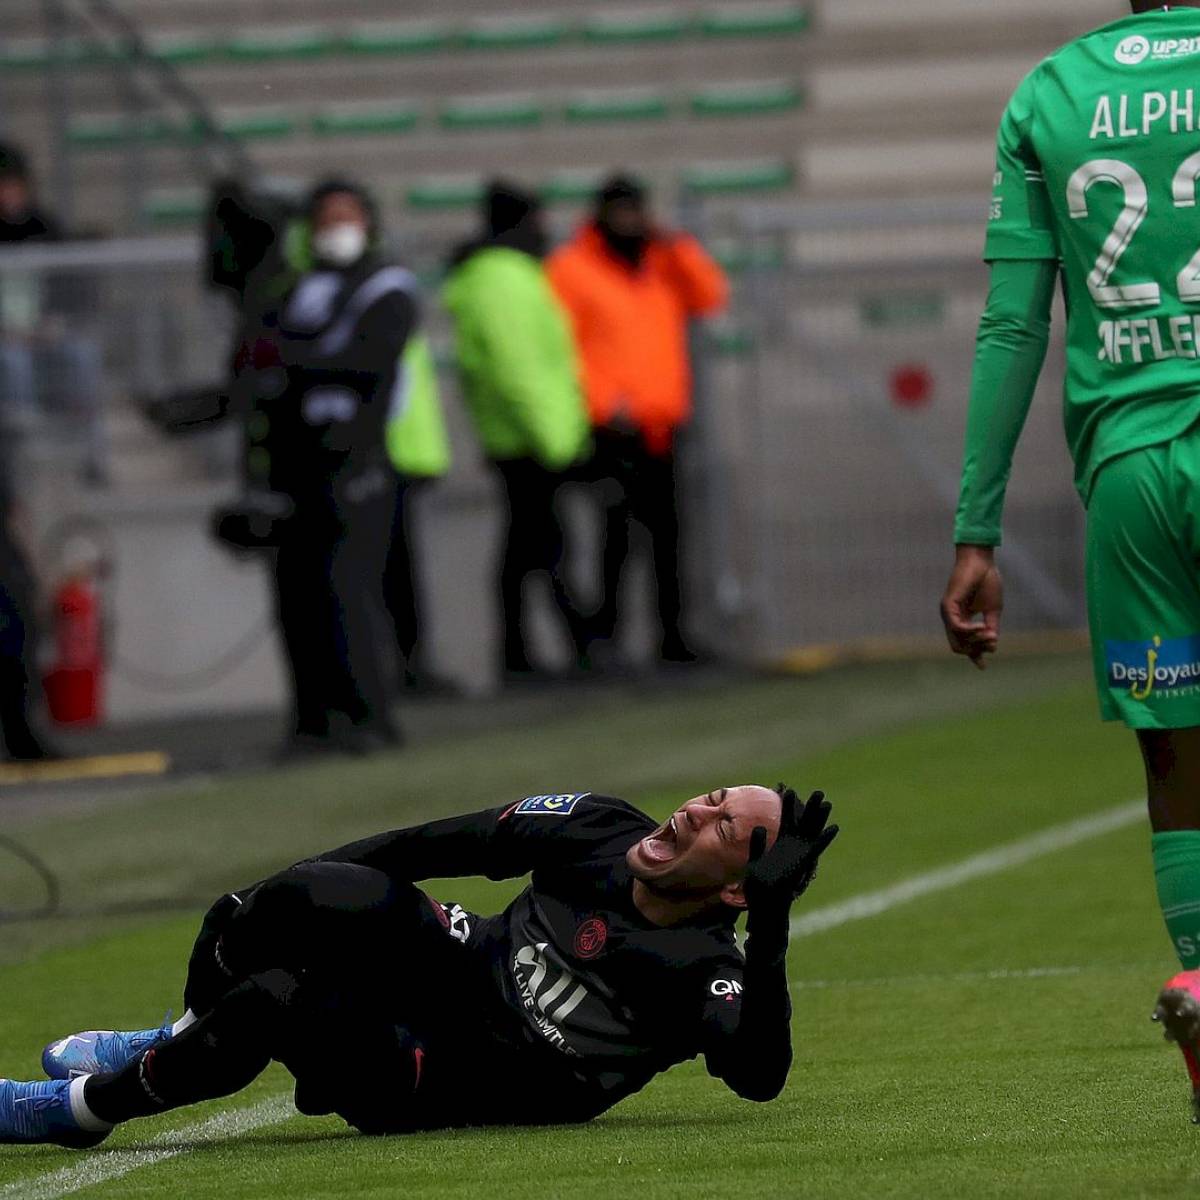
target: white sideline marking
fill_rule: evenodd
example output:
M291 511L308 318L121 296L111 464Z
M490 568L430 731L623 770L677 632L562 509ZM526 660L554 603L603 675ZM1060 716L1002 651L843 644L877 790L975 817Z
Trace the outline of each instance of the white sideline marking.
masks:
M792 919L791 936L805 937L886 912L905 903L989 875L996 874L1144 820L1145 802L1137 801L1055 827L942 868L913 877L886 888L863 894ZM79 1164L30 1180L19 1180L0 1189L0 1200L53 1200L184 1153L193 1144L244 1134L287 1119L296 1112L289 1097L277 1097L247 1109L219 1114L202 1123L158 1136L145 1149L95 1153ZM1024 972L981 972L979 978L1033 977L1075 973L1076 968L1042 968ZM798 981L791 986L798 989L832 986L828 981Z
M296 1113L290 1097L277 1096L248 1108L221 1113L199 1123L159 1135L140 1149L117 1150L107 1154L102 1150L83 1152L88 1156L78 1163L37 1178L20 1180L0 1188L0 1200L54 1200L93 1186L120 1178L136 1170L153 1165L188 1151L195 1145L241 1135L285 1120Z
M808 937L854 921L879 915L913 900L1017 867L1052 853L1063 850L1146 819L1145 801L1126 803L1100 813L1050 828L1032 836L986 851L957 863L916 876L879 890L865 893L793 918L790 929L792 938Z
M1115 974L1143 973L1163 968L1163 963L1159 960L1137 963L1047 966L1030 968L1001 968L965 972L939 973L935 972L862 978L804 979L789 981L790 991L873 989L939 983L986 983L1071 978L1092 974L1110 978Z

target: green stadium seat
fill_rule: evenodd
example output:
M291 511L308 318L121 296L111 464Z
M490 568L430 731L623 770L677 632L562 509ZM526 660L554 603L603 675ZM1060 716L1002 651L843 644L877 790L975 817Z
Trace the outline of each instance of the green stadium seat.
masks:
M483 199L484 183L476 177L438 177L420 181L407 190L406 199L408 206L413 209L429 211L459 209L477 204Z
M791 187L795 180L794 170L790 162L771 160L750 162L699 164L682 172L681 182L686 189L697 195L705 195L772 190Z
M467 49L483 51L551 47L560 44L570 37L573 29L567 22L553 19L530 19L519 18L481 23L470 27L463 32L460 43Z
M68 130L68 140L76 147L82 149L110 149L128 146L140 141L146 143L158 143L179 140L183 137L183 129L179 124L160 117L149 117L135 124L127 116L106 116L91 118L79 118L72 122Z
M586 21L581 30L585 41L604 43L618 43L661 42L679 40L691 30L691 24L687 19L666 13L631 16L611 15L592 18Z
M804 33L809 27L809 17L806 9L803 5L790 4L782 6L773 5L760 7L732 8L711 12L701 18L700 29L705 36L715 37L777 36Z
M785 83L752 83L723 85L705 89L692 97L691 108L694 114L704 117L725 117L759 115L798 110L803 104L803 92L795 84Z
M709 349L721 356L734 357L744 357L752 354L755 348L755 340L753 334L745 328L727 324L708 325L704 333L704 340Z
M220 42L212 38L207 38L202 35L158 35L147 40L152 56L160 61L182 66L188 66L210 61L220 57L222 50Z
M517 127L524 128L541 124L544 114L541 105L532 98L479 97L446 102L440 111L439 121L444 128L452 130L464 130Z
M205 217L207 200L203 192L195 189L179 189L156 192L149 196L143 207L143 216L149 223L160 226L195 225Z
M662 119L670 116L670 102L663 94L645 89L626 89L617 91L587 93L569 101L565 109L566 120L573 122L608 122Z
M40 70L49 65L50 59L49 46L41 39L6 42L0 46L0 70Z
M423 23L383 26L363 26L354 29L341 40L340 49L345 53L372 56L390 56L417 55L440 52L452 46L454 42L454 34L450 28L439 24Z
M252 112L219 115L218 120L223 132L235 138L246 140L277 140L292 136L297 130L297 120L293 115L279 111L259 112Z
M324 57L334 53L339 47L339 41L329 34L319 30L303 29L283 29L235 36L224 44L224 52L229 58L244 62L258 62L284 60L305 60Z
M324 137L395 134L411 132L419 124L421 115L420 108L415 105L389 105L327 110L313 115L310 128L315 136Z
M579 171L577 172L563 172L551 177L539 188L542 199L548 203L585 203L591 200L602 181L602 173L594 171Z
M777 270L786 265L788 258L786 251L781 245L771 244L747 246L743 242L718 240L710 244L709 249L715 259L728 274L740 275L753 270Z

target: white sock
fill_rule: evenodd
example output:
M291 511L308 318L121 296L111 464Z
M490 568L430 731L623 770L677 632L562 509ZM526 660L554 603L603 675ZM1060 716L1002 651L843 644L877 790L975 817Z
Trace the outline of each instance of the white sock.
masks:
M177 1036L192 1025L195 1024L198 1019L193 1012L189 1008L178 1020L174 1022L171 1028L171 1037Z
M69 1102L72 1116L81 1129L95 1133L106 1132L114 1128L112 1124L101 1120L89 1109L84 1098L84 1087L91 1075L80 1075L71 1081L69 1087Z

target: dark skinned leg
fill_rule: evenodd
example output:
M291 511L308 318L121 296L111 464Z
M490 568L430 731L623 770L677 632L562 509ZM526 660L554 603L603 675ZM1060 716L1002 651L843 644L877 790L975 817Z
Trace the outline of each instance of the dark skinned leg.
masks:
M1200 726L1174 730L1140 730L1138 736L1146 773L1149 812L1152 829L1157 833L1200 829Z

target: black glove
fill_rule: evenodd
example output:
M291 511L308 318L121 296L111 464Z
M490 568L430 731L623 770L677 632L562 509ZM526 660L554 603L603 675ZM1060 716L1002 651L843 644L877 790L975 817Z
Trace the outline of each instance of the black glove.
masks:
M838 825L827 826L832 807L820 791L814 792L803 807L794 791L781 784L778 789L783 803L779 835L770 852L766 853L767 829L761 825L752 831L748 866L744 882L744 893L750 913L786 912L794 900L807 889L815 875L820 857L839 833Z

